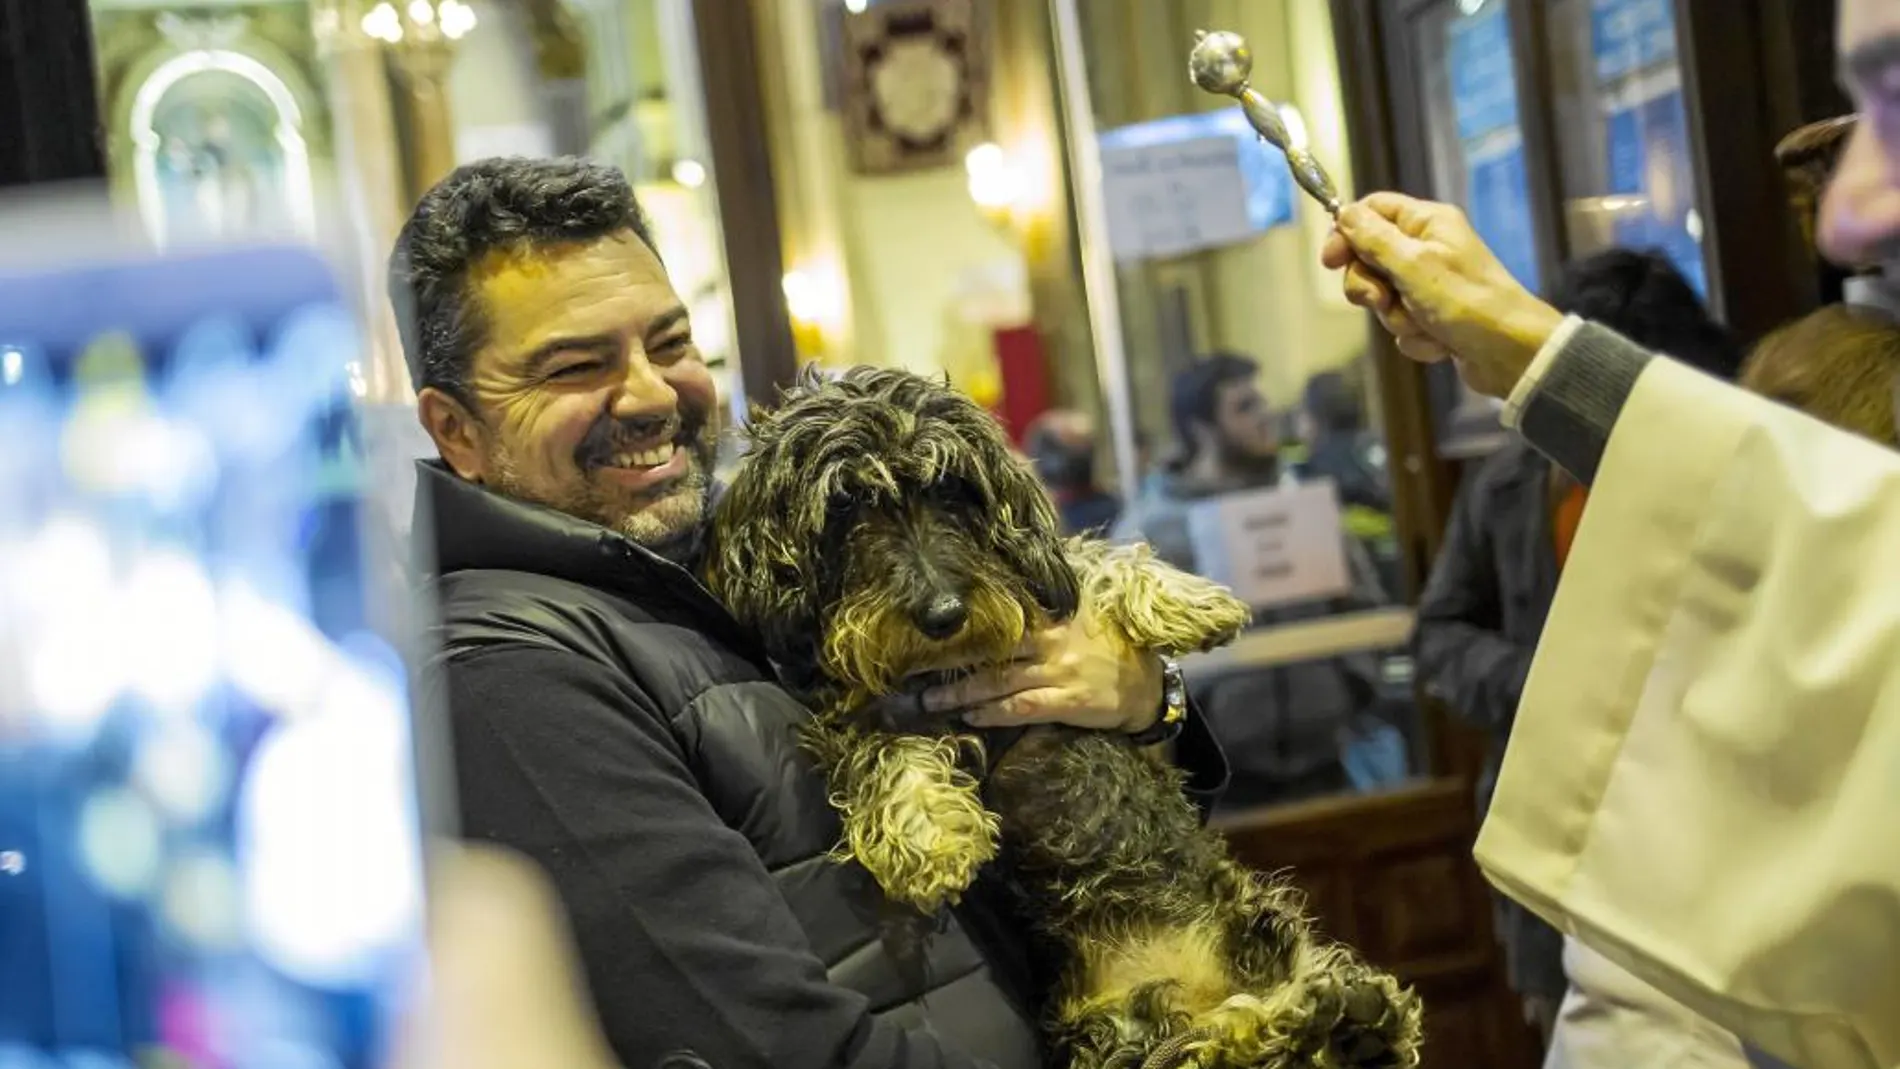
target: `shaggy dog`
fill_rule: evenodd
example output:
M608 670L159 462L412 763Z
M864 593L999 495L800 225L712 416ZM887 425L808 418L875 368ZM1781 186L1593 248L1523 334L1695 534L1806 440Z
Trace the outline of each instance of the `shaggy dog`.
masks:
M990 415L951 388L902 372L858 368L838 380L804 379L774 412L754 415L748 453L715 514L705 565L709 585L739 619L757 630L790 684L806 694L817 713L804 742L826 775L845 830L840 852L863 866L891 898L930 915L956 900L994 859L1027 918L1063 965L1049 1023L1056 1051L1078 1069L1197 1067L1404 1067L1417 1063L1420 1010L1412 993L1313 932L1290 888L1239 866L1185 795L1178 771L1119 736L1060 728L1031 729L992 754L980 735L954 722L888 714L888 696L951 673L1007 663L1031 630L1069 619L1111 630L1132 647L1181 654L1228 642L1248 621L1248 608L1220 587L1160 564L1144 549L1060 539L1052 505Z

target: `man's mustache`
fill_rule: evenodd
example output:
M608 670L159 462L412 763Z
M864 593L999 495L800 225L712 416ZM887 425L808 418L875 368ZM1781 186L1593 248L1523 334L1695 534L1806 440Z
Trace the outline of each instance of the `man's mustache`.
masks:
M631 442L665 441L689 450L698 448L708 419L706 411L682 408L672 416L620 419L605 415L596 421L576 448L575 461L583 470L611 466L615 456L626 451L625 444Z

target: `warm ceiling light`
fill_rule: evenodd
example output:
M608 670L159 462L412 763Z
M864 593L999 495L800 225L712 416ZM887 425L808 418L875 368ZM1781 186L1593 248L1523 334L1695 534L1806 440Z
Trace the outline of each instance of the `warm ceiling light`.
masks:
M704 185L707 178L705 167L694 159L681 159L674 163L671 170L674 181L685 188L696 189Z
M453 40L459 40L473 30L477 24L477 17L473 8L462 0L441 0L437 9L439 24L444 35Z
M401 17L394 5L384 0L362 16L360 25L362 30L367 36L392 44L400 42L404 36Z
M981 209L988 211L1006 210L1016 204L1022 195L1021 180L1003 148L993 143L984 143L970 150L965 159L968 192L973 202Z

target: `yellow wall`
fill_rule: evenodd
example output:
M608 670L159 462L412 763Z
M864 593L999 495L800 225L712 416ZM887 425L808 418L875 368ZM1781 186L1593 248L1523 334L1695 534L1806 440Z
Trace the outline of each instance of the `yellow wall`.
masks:
M876 333L860 341L859 359L931 373L946 369L945 317L953 313L972 273L1003 265L1020 265L1021 255L978 211L969 197L965 173L959 167L893 177L854 177L847 180L844 196L854 294L863 301Z
M1336 280L1318 267L1318 250L1332 222L1318 205L1296 191L1296 224L1275 229L1244 244L1119 272L1132 399L1138 427L1157 446L1168 440L1167 387L1172 368L1165 363L1156 326L1164 293L1177 288L1184 290L1195 343L1201 350L1228 349L1251 355L1262 363L1261 384L1275 407L1294 407L1308 377L1351 361L1364 347L1366 321L1339 298ZM1087 0L1082 9L1097 122L1103 129L1175 114L1234 106L1191 86L1184 65L1196 28L1243 33L1255 53L1253 85L1272 99L1297 105L1307 124L1310 150L1325 164L1346 197L1352 189L1330 17L1320 0L1180 0L1164 5L1145 0Z
M768 121L787 269L805 274L835 305L835 317L823 325L822 351L806 354L832 362L883 364L934 374L953 369L976 335L951 329L961 295L972 272L993 272L1000 262L1020 269L1021 257L1011 242L985 220L970 199L961 165L886 178L857 175L849 167L841 118L824 106L820 67L818 7L807 0L764 0L759 6L761 65L769 87Z
M954 322L960 295L972 273L1022 271L1019 245L985 220L970 200L960 166L896 177L866 177L850 172L840 117L823 105L818 15L809 0L759 0L757 15L768 120L787 266L816 279L835 305L818 353L814 332L804 332L810 355L832 361L889 364L928 373L950 369L986 338ZM1167 370L1154 343L1158 295L1169 286L1185 286L1198 345L1247 352L1261 360L1263 384L1276 406L1295 405L1306 378L1354 359L1364 347L1365 320L1338 297L1335 280L1317 267L1318 250L1331 222L1317 206L1302 198L1295 221L1243 245L1121 273L1124 327L1138 422L1155 445L1166 441ZM1247 35L1256 53L1256 85L1275 99L1296 103L1306 119L1313 149L1348 195L1352 187L1330 22L1324 3L1313 0L1083 0L1096 118L1102 127L1222 106L1186 83L1185 60L1196 27L1233 29ZM1059 382L1094 377L1084 329L1051 333ZM1093 409L1093 393L1064 388L1072 402ZM1047 305L1055 287L1043 286L1036 298ZM1045 132L1050 161L1061 150ZM1080 321L1080 307L1058 314Z
M1330 216L1296 188L1296 226L1277 228L1249 244L1211 253L1213 333L1217 345L1250 352L1262 361L1262 385L1277 408L1294 403L1307 377L1351 361L1362 351L1366 337L1365 318L1340 297L1336 277L1320 269L1317 252L1331 226ZM1312 0L1248 0L1236 22L1256 51L1255 85L1274 99L1295 104L1307 122L1310 148L1334 176L1343 197L1351 198L1352 186L1330 23L1325 6Z

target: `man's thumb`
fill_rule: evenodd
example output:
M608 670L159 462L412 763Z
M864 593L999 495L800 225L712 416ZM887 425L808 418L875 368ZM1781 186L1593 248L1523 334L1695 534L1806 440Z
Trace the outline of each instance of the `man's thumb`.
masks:
M1362 202L1347 205L1338 218L1338 229L1351 246L1356 256L1389 278L1415 257L1417 242L1376 209Z

